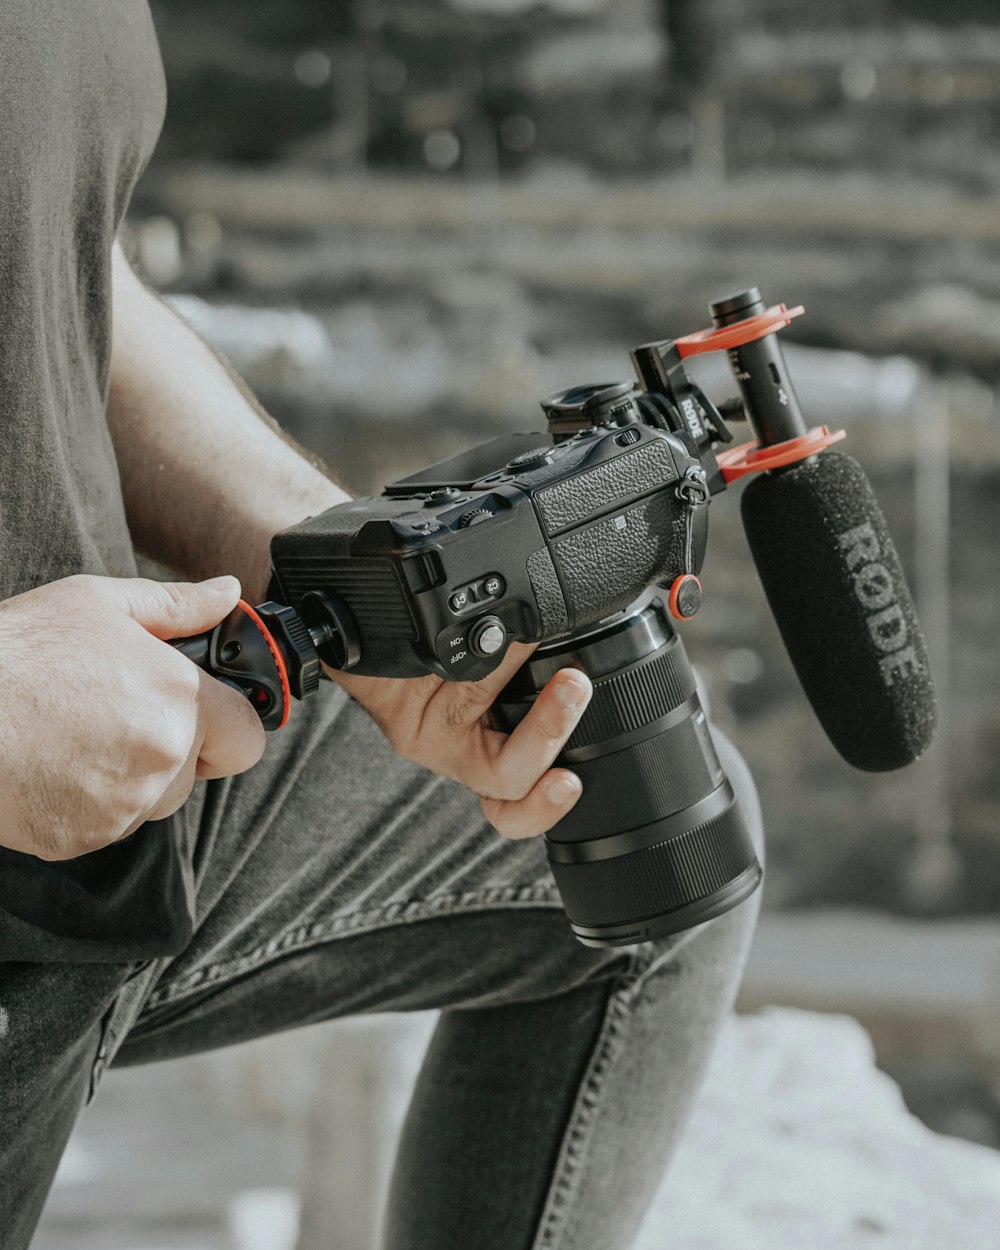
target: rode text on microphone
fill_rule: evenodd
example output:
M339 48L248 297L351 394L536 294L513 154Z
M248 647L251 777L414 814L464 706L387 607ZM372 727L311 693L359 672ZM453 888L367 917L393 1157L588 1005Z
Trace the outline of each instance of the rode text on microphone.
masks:
M194 661L248 694L269 729L284 723L290 696L303 697L317 687L317 657L331 667L384 678L437 674L448 680L478 680L497 668L512 641L541 644L498 698L493 712L499 728L515 728L550 675L566 665L582 668L593 680L594 696L557 763L580 774L584 793L570 814L545 836L549 859L575 934L590 945L625 945L690 927L735 905L755 889L761 874L741 808L717 759L687 658L673 624L699 610L710 497L746 476L742 512L749 545L779 629L807 696L838 752L858 767L877 772L916 760L931 740L936 712L928 659L898 557L868 481L853 459L828 449L845 436L804 422L776 334L804 310L766 305L755 288L713 303L711 329L638 347L631 353L637 380L579 385L543 400L546 432L503 436L390 484L381 496L343 503L274 537L272 603L239 609L208 636L178 643ZM740 397L716 406L689 377L684 361L712 350L727 353ZM726 421L747 419L754 439L734 448Z

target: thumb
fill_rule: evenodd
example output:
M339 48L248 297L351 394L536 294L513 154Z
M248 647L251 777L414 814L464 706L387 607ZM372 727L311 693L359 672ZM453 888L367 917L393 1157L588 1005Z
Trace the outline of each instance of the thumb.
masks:
M123 580L119 584L124 608L128 615L156 637L165 640L190 636L213 628L237 605L241 591L240 583L235 577L224 576L197 583L175 582L159 582L140 578Z

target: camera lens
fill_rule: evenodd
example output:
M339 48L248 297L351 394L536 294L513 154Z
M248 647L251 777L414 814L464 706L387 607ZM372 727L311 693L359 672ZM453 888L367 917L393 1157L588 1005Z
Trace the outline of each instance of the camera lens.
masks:
M594 685L593 698L557 763L575 770L584 784L583 794L571 813L545 836L549 861L574 933L585 945L629 945L686 929L728 910L752 893L762 877L745 817L719 762L683 644L670 625L662 602L654 597L645 607L596 633L539 649L501 694L496 714L503 727L512 728L527 714L539 690L557 669L573 665L588 673Z

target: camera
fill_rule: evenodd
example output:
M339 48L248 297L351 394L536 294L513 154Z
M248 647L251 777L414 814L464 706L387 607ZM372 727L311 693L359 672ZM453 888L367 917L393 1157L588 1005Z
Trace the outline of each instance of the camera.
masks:
M632 354L638 380L578 385L542 400L546 431L502 436L388 485L381 496L342 504L296 525L272 540L273 595L328 629L330 641L318 647L324 661L367 675L403 677L433 672L449 680L477 680L497 668L512 641L541 644L495 703L496 725L512 730L527 713L547 678L561 666L577 666L590 676L595 695L557 762L580 775L584 793L571 813L545 836L550 864L575 935L590 945L623 945L682 930L729 909L755 890L762 875L743 814L713 746L693 672L673 622L690 618L699 608L710 498L727 484L716 450L731 439L725 417L690 378L683 365L684 341L667 340L638 347ZM783 305L768 314L756 291L750 294L770 333L789 319ZM742 416L742 405L729 405L729 416Z
M756 890L762 875L743 810L718 760L692 669L675 626L699 610L710 498L736 479L758 475L743 496L744 527L769 601L807 695L835 745L852 764L875 771L903 766L923 752L934 727L934 699L926 653L892 541L860 465L828 449L844 432L805 426L776 334L804 309L766 305L755 287L711 304L712 327L686 336L644 344L631 353L635 379L574 386L544 400L545 431L502 436L392 483L380 497L352 500L301 522L273 538L271 602L239 609L209 635L177 643L192 659L251 698L267 729L283 725L291 697L306 698L319 684L321 666L394 679L434 673L447 680L478 680L497 669L513 640L537 645L491 710L498 729L514 730L554 672L572 665L590 676L594 696L556 762L580 775L584 792L575 806L545 837L548 858L574 934L590 946L626 945L681 931L729 910ZM713 350L726 352L740 395L716 406L689 375L684 361ZM732 448L728 421L745 419L756 438Z

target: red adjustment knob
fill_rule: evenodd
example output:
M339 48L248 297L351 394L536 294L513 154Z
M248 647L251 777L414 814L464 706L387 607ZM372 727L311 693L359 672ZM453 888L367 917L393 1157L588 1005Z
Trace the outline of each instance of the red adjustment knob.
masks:
M668 598L668 605L670 613L678 620L687 620L694 616L700 608L702 600L702 588L698 577L689 573L678 576L671 585Z

